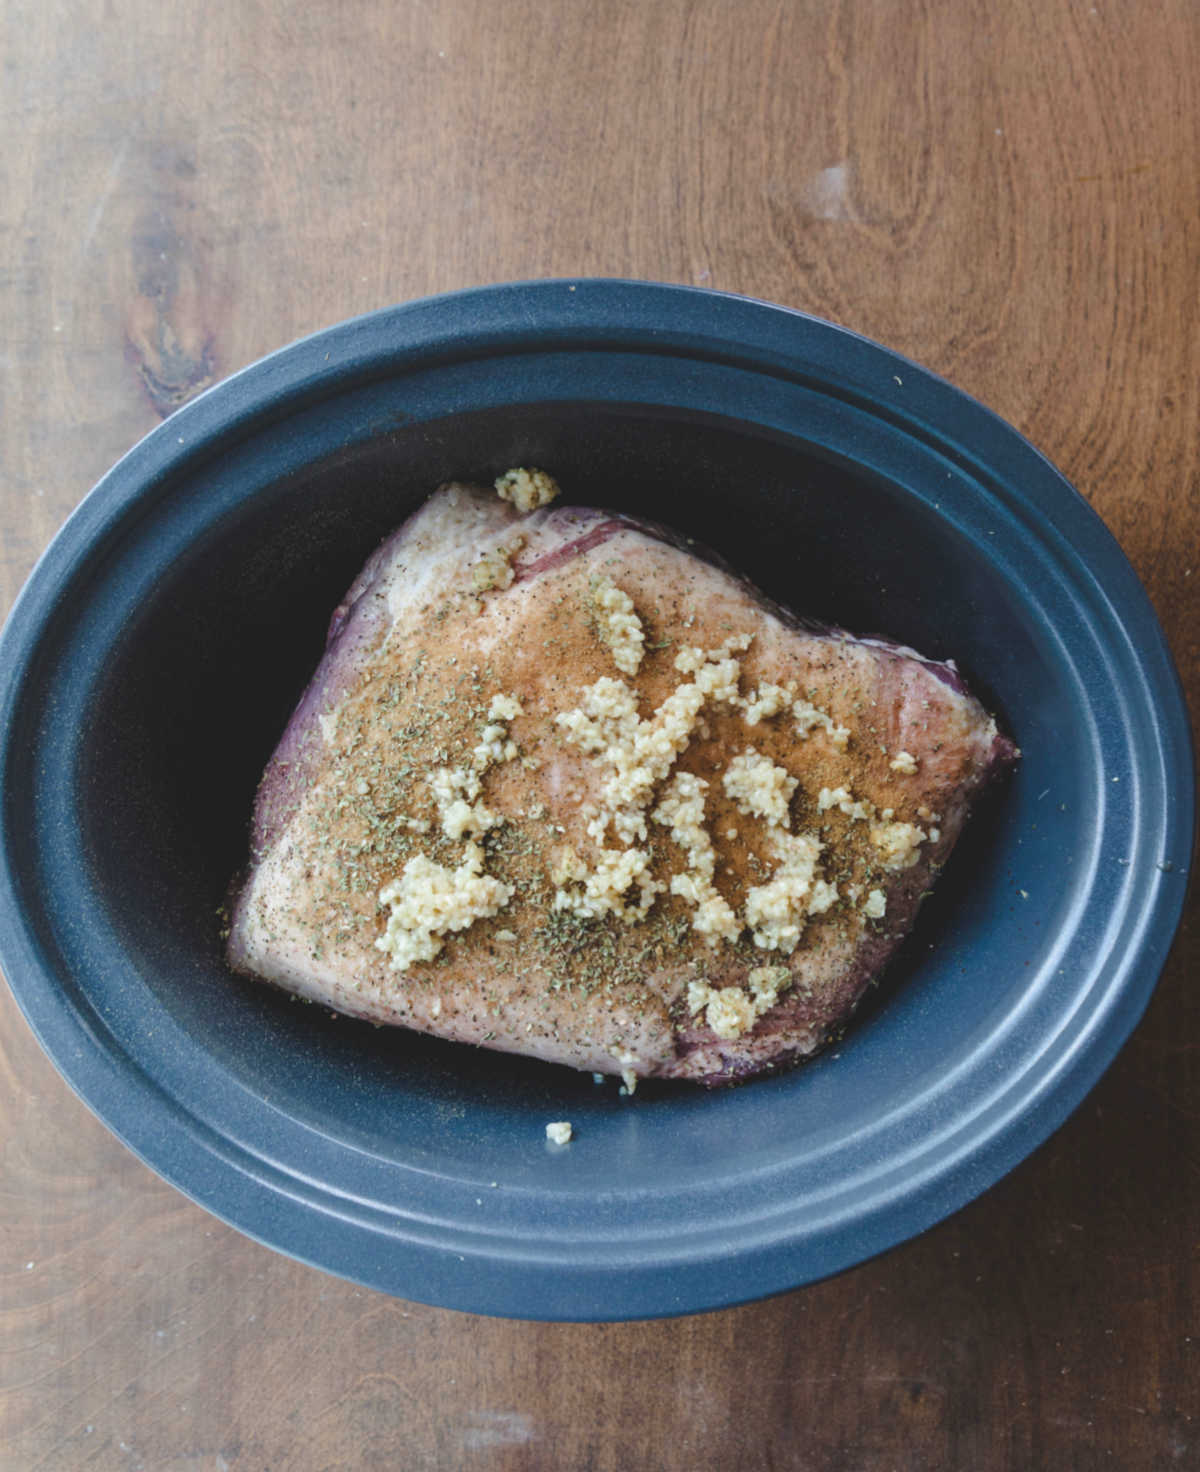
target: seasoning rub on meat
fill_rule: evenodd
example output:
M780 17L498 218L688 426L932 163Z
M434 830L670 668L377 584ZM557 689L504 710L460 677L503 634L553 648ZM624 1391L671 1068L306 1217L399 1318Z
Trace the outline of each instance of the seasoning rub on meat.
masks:
M512 471L493 490L445 485L371 557L333 616L326 652L263 777L254 813L251 860L232 907L229 959L235 968L345 1013L600 1072L722 1083L809 1057L838 1029L911 926L918 903L956 841L974 793L1016 753L953 669L886 642L806 627L729 572L694 555L664 530L604 511L548 505L557 488L542 472Z

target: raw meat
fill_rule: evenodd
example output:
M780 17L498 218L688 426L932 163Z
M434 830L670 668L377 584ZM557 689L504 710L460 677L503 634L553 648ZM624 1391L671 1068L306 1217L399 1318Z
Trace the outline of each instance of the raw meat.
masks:
M974 793L1016 753L953 669L886 642L807 626L661 529L603 511L560 506L523 516L488 490L444 486L370 558L332 618L326 652L263 777L254 813L251 862L233 902L228 954L233 967L344 1013L599 1072L722 1083L807 1058L836 1032L911 926L918 903L955 843Z

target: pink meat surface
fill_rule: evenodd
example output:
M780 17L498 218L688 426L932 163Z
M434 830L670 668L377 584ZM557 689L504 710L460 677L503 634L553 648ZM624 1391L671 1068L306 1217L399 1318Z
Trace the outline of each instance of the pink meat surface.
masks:
M233 968L347 1014L599 1072L724 1083L811 1056L838 1030L903 938L984 782L1017 754L953 669L886 642L806 627L730 572L694 555L670 533L609 512L562 506L522 516L490 491L444 486L371 557L332 617L327 650L263 776L254 812L250 864L234 899L228 954ZM472 869L492 890L474 919L399 909L432 872L444 889ZM599 593L626 594L644 637L637 673L621 668ZM437 774L475 772L465 831L437 794ZM619 832L613 793L632 761L643 782ZM699 793L702 837L672 821L669 798ZM699 704L686 736L670 735L671 711ZM495 696L516 699L520 713L496 717ZM714 672L706 698L696 696L697 670ZM494 756L473 757L490 728ZM614 695L626 715L603 714Z

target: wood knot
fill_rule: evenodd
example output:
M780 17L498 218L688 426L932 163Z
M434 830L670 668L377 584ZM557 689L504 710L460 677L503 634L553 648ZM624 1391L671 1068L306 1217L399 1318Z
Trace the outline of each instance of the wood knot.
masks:
M206 260L203 248L175 228L165 214L157 211L137 222L132 241L134 291L127 316L126 353L155 411L163 418L215 381L218 375L212 322L217 304L205 268Z

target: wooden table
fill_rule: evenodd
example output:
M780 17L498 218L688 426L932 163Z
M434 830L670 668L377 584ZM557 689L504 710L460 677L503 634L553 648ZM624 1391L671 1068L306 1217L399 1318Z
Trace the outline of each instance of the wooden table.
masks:
M1195 0L1140 6L1109 0L908 0L529 3L525 0L358 0L352 4L10 2L2 13L0 606L6 608L58 524L112 461L183 400L263 353L335 320L408 297L497 279L595 273L705 284L771 298L837 320L923 361L1000 411L1061 467L1122 541L1161 614L1194 706L1200 694L1200 16ZM828 1283L757 1305L683 1320L611 1326L552 1326L485 1320L391 1300L289 1262L218 1223L154 1177L89 1115L41 1054L6 992L0 1000L0 1463L6 1469L590 1468L892 1469L1200 1466L1200 960L1195 906L1146 1019L1100 1087L1053 1141L984 1199L916 1242Z

